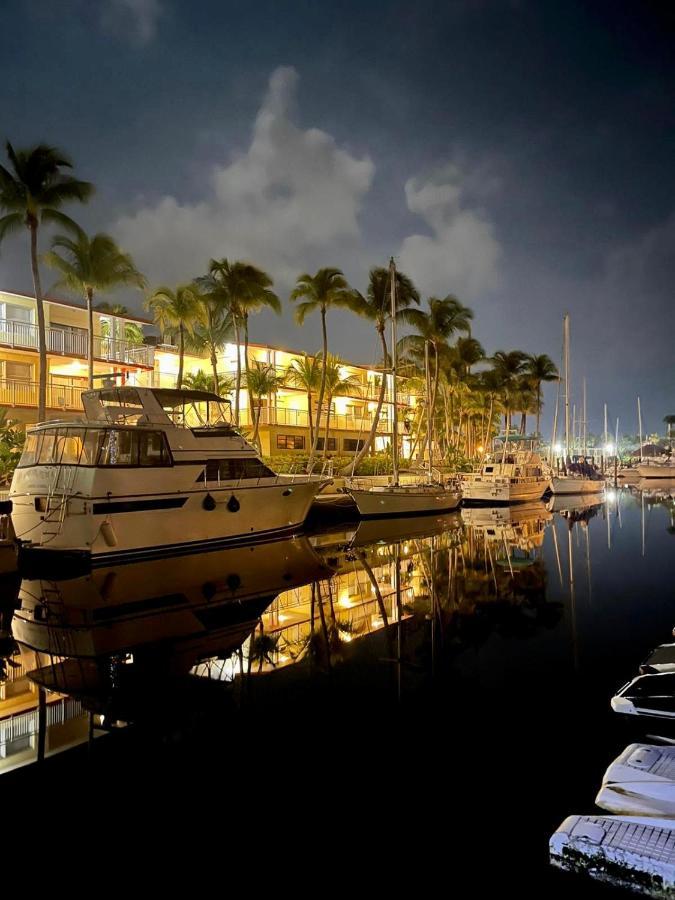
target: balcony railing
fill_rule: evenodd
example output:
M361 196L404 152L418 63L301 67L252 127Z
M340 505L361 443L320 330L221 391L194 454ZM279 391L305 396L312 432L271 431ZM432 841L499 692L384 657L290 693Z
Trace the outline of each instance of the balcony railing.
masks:
M0 406L11 407L15 406L26 407L38 407L38 382L18 381L0 379ZM81 395L86 387L48 383L46 403L49 409L62 409L82 411Z
M307 411L278 407L262 407L260 415L260 426L284 426L309 428L309 419ZM332 413L330 420L331 429L361 432L368 432L372 426L373 414L356 415ZM253 428L252 410L249 408L240 409L240 425ZM378 423L377 433L389 433L391 429L390 421L382 416ZM322 416L321 427L325 428L325 416ZM314 423L317 416L313 416Z
M119 362L134 365L152 366L154 361L154 348L141 344L125 341L121 341L95 334L93 352L96 359ZM88 334L83 331L71 331L47 326L45 330L47 352L55 354L84 358L88 356ZM38 325L0 318L0 343L15 348L38 349Z

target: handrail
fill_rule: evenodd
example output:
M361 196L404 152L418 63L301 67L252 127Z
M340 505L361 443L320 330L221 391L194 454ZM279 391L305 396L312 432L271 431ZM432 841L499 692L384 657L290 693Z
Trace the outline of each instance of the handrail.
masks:
M94 358L139 364L152 366L154 347L125 340L119 340L95 333L94 338ZM88 354L88 333L85 329L73 331L47 326L45 330L46 349L49 353L86 358ZM12 347L37 349L39 345L39 330L37 325L8 319L0 319L0 343Z

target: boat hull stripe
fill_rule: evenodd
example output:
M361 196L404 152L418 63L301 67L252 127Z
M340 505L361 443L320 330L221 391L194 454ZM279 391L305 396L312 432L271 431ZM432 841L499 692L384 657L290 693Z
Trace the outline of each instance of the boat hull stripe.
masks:
M167 497L155 499L150 498L136 501L112 501L101 503L94 503L92 511L94 515L118 513L140 512L145 511L163 509L175 509L183 507L187 501L187 497Z

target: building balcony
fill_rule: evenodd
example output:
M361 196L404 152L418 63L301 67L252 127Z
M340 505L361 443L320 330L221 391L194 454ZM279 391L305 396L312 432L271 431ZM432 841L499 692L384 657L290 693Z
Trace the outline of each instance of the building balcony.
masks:
M309 417L306 410L299 410L280 407L262 407L260 417L260 426L272 426L295 427L309 429ZM367 434L372 426L373 416L369 414L352 416L348 414L332 413L330 419L330 430L345 430ZM245 427L253 427L252 412L250 408L240 409L240 426ZM391 425L389 419L381 417L378 423L377 433L391 433ZM326 425L325 416L322 416L321 423L322 432ZM313 423L317 420L314 414Z
M94 358L98 360L150 367L154 365L154 348L141 344L117 340L100 335L94 335ZM86 331L72 331L47 326L46 331L47 353L86 359L88 355L88 336ZM0 344L16 349L27 349L38 350L38 325L5 319L0 319Z
M5 380L3 378L0 382L0 406L7 407L38 407L38 390L39 386L37 382ZM46 400L47 408L83 412L81 394L88 388L69 385L52 384L48 382Z

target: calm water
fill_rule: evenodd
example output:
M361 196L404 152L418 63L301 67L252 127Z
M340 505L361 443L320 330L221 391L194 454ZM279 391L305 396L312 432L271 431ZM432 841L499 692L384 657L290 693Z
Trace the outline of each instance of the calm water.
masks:
M399 827L462 878L525 894L568 892L598 897L619 892L551 870L547 861L548 836L568 814L590 812L606 765L631 741L645 736L645 725L623 722L609 710L610 695L634 674L650 647L670 639L675 620L675 505L669 485L641 493L633 488L610 493L605 504L550 511L543 503L496 510L474 509L444 518L340 525L303 537L250 548L130 565L65 580L34 579L3 586L3 682L0 688L0 790L24 793L36 784L102 785L115 776L142 772L145 779L170 770L173 787L193 784L196 769L214 792L225 791L231 803L238 789L266 821L277 821L316 804L326 820L349 811L352 829L384 824L396 844Z

